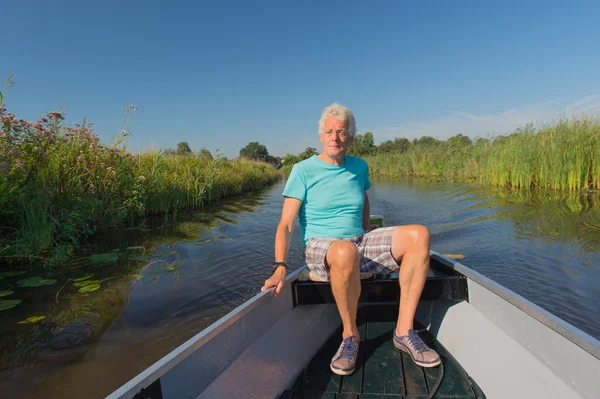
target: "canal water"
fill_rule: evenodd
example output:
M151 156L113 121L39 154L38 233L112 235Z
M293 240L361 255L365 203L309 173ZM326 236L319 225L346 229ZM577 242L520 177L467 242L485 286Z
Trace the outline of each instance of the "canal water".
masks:
M102 398L173 349L257 293L271 270L275 229L281 212L283 181L262 192L246 196L199 212L144 220L132 228L106 233L74 261L68 271L30 270L19 276L4 275L0 280L0 291L15 291L1 299L22 300L18 306L0 312L0 396L10 398ZM598 192L558 195L552 192L528 194L456 183L404 179L389 181L374 181L370 194L372 213L385 215L387 225L419 223L429 227L432 235L432 249L438 252L465 255L460 261L530 300L596 338L600 338L600 199ZM302 259L299 236L296 232L289 259L292 267L300 267ZM39 287L20 287L17 282L36 275L56 282ZM23 323L27 318L46 316L36 323ZM92 254L106 254L91 258Z

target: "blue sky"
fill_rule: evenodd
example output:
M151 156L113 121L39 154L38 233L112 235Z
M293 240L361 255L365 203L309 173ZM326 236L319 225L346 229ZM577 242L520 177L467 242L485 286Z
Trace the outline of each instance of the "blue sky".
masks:
M3 35L0 81L15 73L15 83L4 100L9 111L29 121L65 106L68 124L88 118L103 141L107 141L118 131L126 103L132 103L139 109L130 124L133 134L129 141L130 150L176 147L178 142L187 141L194 151L204 147L232 158L251 140L265 144L272 155L298 153L308 146L319 147L317 125L322 109L335 100L350 107L355 113L359 132L374 131L376 143L395 137L415 138L426 134L442 139L461 133L474 137L507 133L529 122L539 123L555 121L559 113L600 112L600 2L468 1L407 2L257 1L182 2L126 1L40 1L2 0L0 7Z

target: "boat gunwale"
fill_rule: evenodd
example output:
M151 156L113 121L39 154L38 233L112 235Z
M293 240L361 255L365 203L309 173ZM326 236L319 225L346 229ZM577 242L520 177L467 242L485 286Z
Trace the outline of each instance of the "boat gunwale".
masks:
M450 259L435 251L430 250L430 256L435 257L436 260L449 267L510 303L539 322L562 336L596 358L600 360L600 341L569 323L513 291L496 282L480 273L454 260Z
M114 399L127 397L133 390L134 394L139 392L163 376L194 352L199 349L220 333L267 300L272 294L273 288L259 293L221 317L216 321L190 338L186 341L178 346L121 386L105 398L108 399ZM291 283L297 279L301 272L306 266L304 266L294 271L287 276L284 288L290 290Z

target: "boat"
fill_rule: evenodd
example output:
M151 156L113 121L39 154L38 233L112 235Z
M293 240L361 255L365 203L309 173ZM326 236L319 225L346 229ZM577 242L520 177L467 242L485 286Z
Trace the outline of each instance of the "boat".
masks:
M391 341L397 315L400 290L396 274L363 279L358 316L361 341L356 371L352 375L342 377L330 372L329 363L341 340L341 322L328 282L305 281L306 266L289 274L284 288L277 298L269 291L259 293L175 349L109 395L108 399L255 398L409 399L428 398L573 398L600 399L600 342L596 339L501 285L447 256L431 251L430 269L415 317L422 339L440 353L442 366L424 369L414 364L406 354L394 349Z

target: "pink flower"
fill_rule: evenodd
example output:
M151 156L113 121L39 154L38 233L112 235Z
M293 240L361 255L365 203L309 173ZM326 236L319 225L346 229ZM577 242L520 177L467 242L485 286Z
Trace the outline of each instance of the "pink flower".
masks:
M61 112L50 112L47 114L48 118L53 119L59 121L64 119Z

